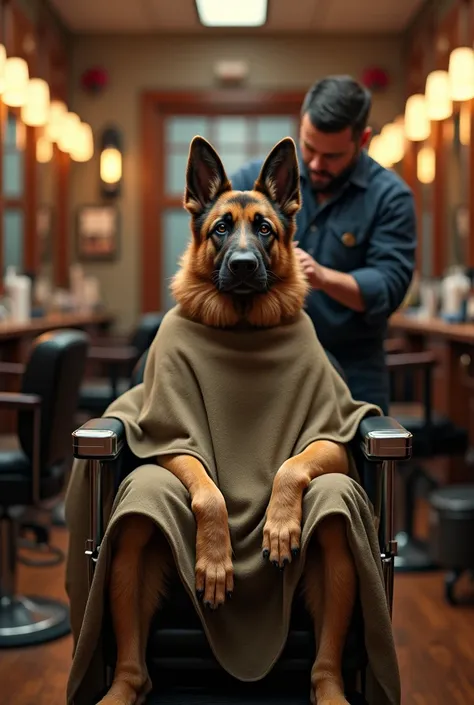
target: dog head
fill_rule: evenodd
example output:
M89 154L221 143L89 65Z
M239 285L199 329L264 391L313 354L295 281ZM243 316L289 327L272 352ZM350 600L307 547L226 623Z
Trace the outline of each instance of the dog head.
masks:
M293 240L295 229L295 217L301 205L298 164L295 145L291 138L282 139L270 152L251 191L234 191L219 156L210 144L201 137L195 137L191 143L187 167L184 205L191 216L192 237L177 274L172 283L172 293L187 315L208 325L226 327L242 323L262 327L274 326L292 318L302 308L307 291L307 285L294 253Z

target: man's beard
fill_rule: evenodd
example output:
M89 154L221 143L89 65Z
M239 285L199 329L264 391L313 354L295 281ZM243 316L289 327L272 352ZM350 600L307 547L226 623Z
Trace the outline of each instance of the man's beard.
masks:
M326 171L317 172L313 172L328 179L323 183L315 183L311 178L311 171L306 167L313 192L323 195L332 195L340 190L350 177L354 170L358 160L360 152L357 152L351 162L345 169L335 176Z

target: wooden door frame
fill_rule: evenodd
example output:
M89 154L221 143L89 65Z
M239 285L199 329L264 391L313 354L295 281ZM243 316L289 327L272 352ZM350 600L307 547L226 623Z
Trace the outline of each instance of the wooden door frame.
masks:
M230 90L216 90L169 92L147 91L141 95L141 189L142 194L141 253L141 309L142 313L158 311L163 304L161 288L158 283L161 278L163 261L162 230L157 214L158 209L168 207L181 207L182 199L166 197L164 186L164 160L159 158L165 151L163 126L165 118L171 115L201 115L205 116L228 115L261 115L292 114L299 116L305 91L268 91L232 89Z

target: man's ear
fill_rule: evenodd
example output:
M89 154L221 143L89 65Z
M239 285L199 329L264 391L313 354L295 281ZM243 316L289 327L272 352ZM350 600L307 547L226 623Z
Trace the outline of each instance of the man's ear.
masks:
M196 135L191 142L187 165L184 206L192 215L199 215L224 192L232 190L231 184L226 174L221 160L214 148L202 137Z
M280 210L289 217L294 216L301 206L300 179L299 168L295 144L292 138L288 137L283 139L275 146L267 157L261 169L259 176L254 185L254 190L261 192L277 205Z

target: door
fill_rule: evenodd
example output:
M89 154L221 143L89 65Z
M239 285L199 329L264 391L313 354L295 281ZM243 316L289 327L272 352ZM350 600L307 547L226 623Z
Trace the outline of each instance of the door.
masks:
M157 310L167 310L174 305L169 289L170 283L179 266L179 260L189 241L190 235L190 218L183 206L186 167L191 139L196 135L200 135L210 141L220 155L228 176L252 159L263 159L279 140L289 135L297 140L299 125L299 112L303 95L292 95L292 100L273 102L269 100L261 102L256 95L252 104L235 105L231 108L217 105L210 99L206 102L201 100L193 111L192 98L183 105L174 105L158 114L160 119L153 121L156 132L156 144L154 178L147 177L146 183L156 185L153 206L149 198L146 205L144 221L143 258L144 268L142 306L144 311ZM155 269L154 288L149 280L152 276L152 260ZM148 141L148 161L152 152ZM153 217L155 225L150 224Z

